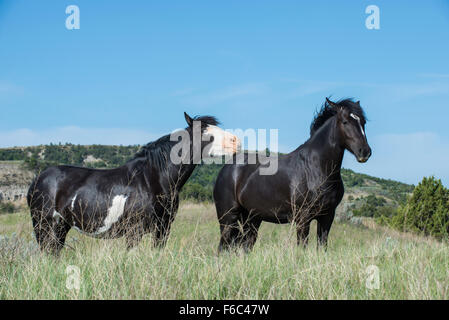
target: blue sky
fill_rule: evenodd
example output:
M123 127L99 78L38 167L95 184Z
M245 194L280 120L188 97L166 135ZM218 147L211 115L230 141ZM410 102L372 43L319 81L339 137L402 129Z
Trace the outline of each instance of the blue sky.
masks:
M329 95L335 98L354 97L361 102L369 118L366 130L373 152L372 158L365 164L358 164L348 152L343 165L356 171L416 184L425 175L435 175L449 186L449 1L256 1L10 1L0 0L0 147L58 142L120 144L142 144L185 125L182 113L216 115L224 128L279 128L280 151L289 152L308 139L308 128L316 110ZM380 7L380 30L367 30L365 8L371 3ZM67 30L65 8L72 3L80 7L80 30Z

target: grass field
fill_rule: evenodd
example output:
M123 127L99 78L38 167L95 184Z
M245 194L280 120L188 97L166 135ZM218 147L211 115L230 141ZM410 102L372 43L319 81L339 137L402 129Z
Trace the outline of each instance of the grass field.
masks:
M35 251L25 252L19 244L15 249L0 246L0 299L6 299L449 299L449 245L431 239L405 234L372 225L367 227L336 223L331 228L328 251L316 250L315 225L311 228L311 238L308 248L297 247L294 233L289 225L263 224L254 250L249 255L238 251L217 256L219 230L213 205L182 203L176 219L166 249L154 249L150 247L151 240L147 234L138 247L128 252L123 239L115 240L99 240L86 237L73 230L69 233L68 244L58 259ZM22 213L0 216L0 234L17 236L33 243L29 213ZM71 286L75 268L81 272L79 290Z

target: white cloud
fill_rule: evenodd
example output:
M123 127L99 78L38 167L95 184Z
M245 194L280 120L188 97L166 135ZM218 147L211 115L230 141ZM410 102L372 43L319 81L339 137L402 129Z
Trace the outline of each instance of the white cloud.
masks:
M52 128L40 130L20 129L9 131L0 131L0 147L25 146L54 143L65 143L67 142L77 144L93 144L126 145L143 144L156 139L162 135L152 133L142 130L115 128L83 128L75 126L68 126L66 127Z
M371 175L416 184L425 176L435 175L435 177L440 178L446 186L449 186L449 142L439 135L431 132L416 132L408 134L386 134L373 137L370 142L373 152L372 156L368 162L364 164L357 163L353 156L347 153L344 160L344 167L352 169L359 172L364 172Z

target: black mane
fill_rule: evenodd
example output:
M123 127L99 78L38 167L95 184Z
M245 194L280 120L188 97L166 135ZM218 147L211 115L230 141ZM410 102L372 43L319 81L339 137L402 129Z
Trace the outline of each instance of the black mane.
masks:
M310 126L310 136L312 136L326 121L332 117L337 114L337 107L347 108L350 112L360 117L362 121L366 121L366 117L363 110L358 103L354 102L354 100L350 98L346 98L334 103L338 106L331 106L326 100L319 112L317 112Z
M159 169L166 168L167 164L168 158L169 160L171 148L178 142L170 140L170 134L166 134L168 135L163 136L156 140L151 142L141 147L139 151L135 155L133 159L143 157L147 158L153 166L155 166ZM218 125L219 121L215 117L211 116L197 116L192 119L195 121L201 121L201 125L203 129L207 125Z
M169 158L171 149L176 142L177 141L170 141L170 135L168 134L164 136L141 147L139 151L135 155L133 159L144 157L148 159L151 164L159 169L166 167L166 163Z
M207 125L212 125L216 126L220 124L220 123L216 117L212 116L207 116L207 115L205 116L197 116L192 119L195 121L201 121L202 125L202 126Z

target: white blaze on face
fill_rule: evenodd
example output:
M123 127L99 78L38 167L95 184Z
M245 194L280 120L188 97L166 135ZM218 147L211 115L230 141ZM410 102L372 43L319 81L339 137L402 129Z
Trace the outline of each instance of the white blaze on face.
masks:
M365 136L365 133L362 126L360 122L360 118L356 115L355 116L352 112L350 115L353 119L357 120L358 123L361 131L362 135Z
M240 151L241 145L240 139L236 136L230 133L225 131L217 126L209 125L205 131L205 135L213 136L213 140L209 146L210 147L209 152L210 157L216 156L214 157L221 156L232 155Z
M113 199L111 207L108 209L108 213L103 223L103 226L98 229L96 233L96 234L100 234L109 230L114 223L117 222L123 213L127 197L123 195L118 195L113 198Z

